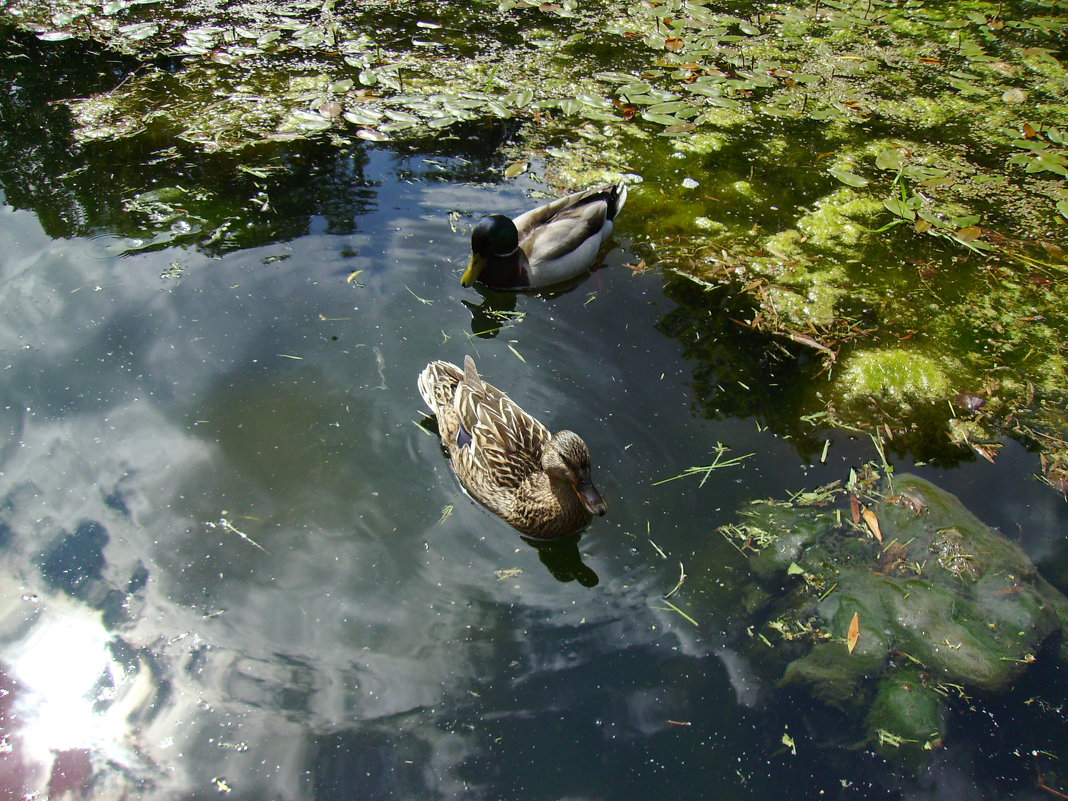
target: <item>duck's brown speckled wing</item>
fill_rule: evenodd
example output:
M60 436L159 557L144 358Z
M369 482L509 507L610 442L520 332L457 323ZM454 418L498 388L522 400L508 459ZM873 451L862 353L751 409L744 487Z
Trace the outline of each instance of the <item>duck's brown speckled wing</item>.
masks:
M490 486L514 489L532 474L541 470L540 457L545 445L551 437L550 432L538 421L525 412L505 394L479 377L471 356L466 356L463 376L456 388L453 407L459 423L453 457L464 464L457 466L460 474L477 475Z

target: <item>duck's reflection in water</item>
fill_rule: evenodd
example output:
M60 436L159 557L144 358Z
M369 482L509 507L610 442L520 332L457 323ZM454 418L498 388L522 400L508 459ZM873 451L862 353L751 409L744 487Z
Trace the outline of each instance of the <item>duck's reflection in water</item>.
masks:
M479 293L482 297L482 301L479 305L466 300L461 301L471 314L471 329L474 336L488 339L496 337L502 330L515 321L521 313L515 311L517 293L479 289Z
M472 315L471 324L472 334L482 338L494 338L503 330L521 321L525 312L517 310L517 298L521 295L549 300L565 294L586 282L590 274L586 273L574 278L545 289L523 292L496 290L481 286L474 287L481 297L481 302L477 304L467 300L461 301Z
M583 562L578 546L581 534L577 533L566 537L554 540L539 540L526 537L521 538L527 543L537 550L540 560L554 578L563 583L574 581L585 587L596 587L599 583L599 578L596 572Z

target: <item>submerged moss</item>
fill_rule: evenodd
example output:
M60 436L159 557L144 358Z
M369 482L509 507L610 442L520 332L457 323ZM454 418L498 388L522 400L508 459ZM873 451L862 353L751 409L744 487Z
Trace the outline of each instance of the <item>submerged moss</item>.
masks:
M703 132L678 139L674 145L678 151L705 154L710 154L723 150L731 141L727 135L716 132Z
M806 328L810 326L829 326L837 319L838 301L846 294L845 290L836 286L833 282L819 282L820 273L806 269L804 274L803 287L799 290L790 289L783 287L771 287L766 290L765 297L770 309L783 320L784 324Z

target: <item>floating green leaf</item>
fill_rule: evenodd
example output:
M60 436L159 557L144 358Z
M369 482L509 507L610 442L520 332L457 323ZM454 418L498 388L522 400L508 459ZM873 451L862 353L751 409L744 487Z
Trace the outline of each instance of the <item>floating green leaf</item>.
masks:
M362 108L344 112L342 115L344 119L353 124L360 125L376 125L383 115L379 112L369 109L362 109Z
M896 197L883 199L883 204L890 212L903 219L914 220L916 217L916 211L908 205L904 200Z
M450 116L442 116L440 117L436 117L428 120L426 124L431 128L437 129L446 127L454 123L459 121L458 118Z
M712 106L725 109L737 109L741 108L741 103L731 98L719 96L708 97L707 103Z
M516 107L523 108L527 106L532 102L534 95L533 91L526 89L519 89L511 98L510 103Z
M613 83L625 83L634 80L634 76L627 73L607 71L595 73L594 77L600 80Z
M603 122L620 122L620 117L610 112L587 108L586 108L581 111L583 117L587 119L600 121Z
M326 130L332 127L332 123L321 115L316 113L300 111L295 111L291 113L291 121L297 128L307 131L321 131Z
M122 26L118 29L120 33L129 38L135 40L144 40L156 34L159 30L159 26L153 22L146 22Z
M673 101L669 102L656 104L651 106L646 110L648 114L661 115L670 115L677 114L684 111L691 111L696 115L696 111L690 104L683 101Z
M889 148L879 152L876 157L876 165L879 169L892 170L900 170L904 162L904 150L900 148Z
M357 131L356 135L360 138L365 140L378 142L389 141L390 137L386 134L380 131L372 129L365 128Z
M676 117L672 116L656 114L646 112L641 115L642 119L662 125L673 127L682 124L683 121Z
M839 168L830 168L828 173L844 184L854 187L863 187L868 185L868 180L850 171Z
M586 94L579 94L576 99L582 104L596 108L603 109L612 108L612 105L608 100L594 95Z

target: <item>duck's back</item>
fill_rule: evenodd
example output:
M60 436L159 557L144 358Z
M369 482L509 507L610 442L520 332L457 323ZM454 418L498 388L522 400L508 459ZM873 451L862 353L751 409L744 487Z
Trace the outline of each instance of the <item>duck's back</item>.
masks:
M465 371L445 361L431 362L417 380L420 394L438 419L439 433L453 461L454 468L472 494L485 503L484 493L516 488L540 469L541 454L551 435L541 423L525 412L504 393L478 376L470 356L465 359Z

